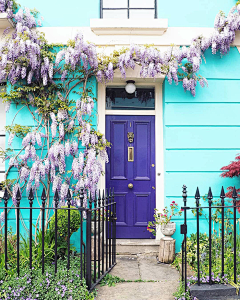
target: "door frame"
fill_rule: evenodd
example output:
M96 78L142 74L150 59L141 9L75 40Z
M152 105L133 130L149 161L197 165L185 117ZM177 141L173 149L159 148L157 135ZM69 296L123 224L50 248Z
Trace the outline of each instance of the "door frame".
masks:
M164 207L164 150L163 143L163 116L162 85L164 78L159 79L154 81L154 79L146 82L144 79L136 80L132 77L131 79L135 80L135 85L138 87L155 87L155 110L105 110L106 87L116 86L123 87L126 85L126 82L119 78L116 78L113 82L105 84L98 83L98 99L97 103L98 111L97 110L98 116L97 126L101 133L105 134L105 115L155 115L155 162L156 166L155 170L156 194L156 208L161 211ZM104 190L106 182L105 174L100 178L99 184L99 188ZM160 239L162 235L159 229L157 232L156 239ZM103 169L105 173L105 164L106 163L102 162Z

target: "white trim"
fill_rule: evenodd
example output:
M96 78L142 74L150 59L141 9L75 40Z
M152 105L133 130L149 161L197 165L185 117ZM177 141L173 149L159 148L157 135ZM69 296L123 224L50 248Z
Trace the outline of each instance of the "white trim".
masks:
M94 43L98 46L103 46L105 50L105 48L109 48L109 54L114 50L113 46L117 46L121 47L125 46L129 47L130 44L136 44L140 45L151 44L158 48L162 46L164 47L173 45L173 44L177 46L182 45L190 45L193 38L197 36L202 35L208 37L214 30L214 28L196 27L169 27L167 31L160 37L159 36L147 35L142 36L129 34L130 35L112 35L98 36L92 32L90 27L42 27L37 29L45 34L45 36L49 43L57 43L66 44L70 39L74 39L76 33L81 32L88 41ZM236 46L240 46L240 31L236 31L236 37L232 45ZM3 29L0 29L0 36L3 32ZM98 49L99 51L104 49Z
M6 28L11 27L9 28L14 28L14 24L12 20L11 19L7 17L7 13L0 13L0 28L5 30Z
M93 32L97 35L151 35L151 36L155 35L160 36L167 30L168 26L168 19L144 19L144 23L141 19L123 19L114 19L90 19L90 27Z
M136 83L136 86L150 86L155 88L155 110L149 111L132 111L126 111L105 110L106 87L115 85L124 86L123 82L119 79L115 78L115 82L110 83L106 85L99 83L98 86L98 128L100 132L105 134L105 118L106 114L111 115L117 115L115 114L124 115L155 115L155 144L156 162L155 160L156 168L156 186L155 184L156 192L156 208L160 210L164 208L164 160L163 153L164 155L163 140L163 116L162 93L162 86L163 80L160 82L154 82L146 84L145 82L140 82ZM105 175L101 177L99 184L100 189L105 188ZM160 239L162 235L158 229L156 239ZM105 172L105 163L103 163L104 174ZM159 172L161 175L157 176Z
M154 110L105 110L105 115L156 115L156 111Z

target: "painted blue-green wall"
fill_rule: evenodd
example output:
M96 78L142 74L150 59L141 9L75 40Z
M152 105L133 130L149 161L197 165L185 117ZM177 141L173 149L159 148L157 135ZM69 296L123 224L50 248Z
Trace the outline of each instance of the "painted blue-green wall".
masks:
M21 105L16 106L15 104L11 104L10 109L7 115L6 120L6 125L12 125L12 119L14 118L14 124L18 124L35 128L37 127L37 123L33 118L31 114L26 107L21 109ZM26 228L29 228L29 210L21 210L21 217L23 221L20 225L20 231L22 235L26 235ZM8 214L8 225L14 233L16 230L16 218L15 211L13 208ZM92 78L88 80L87 88L92 88L92 97L97 97L97 82L96 78ZM17 154L22 148L22 138L15 137L11 146ZM80 233L79 232L72 234L71 240L78 251L80 247ZM97 102L96 101L91 119L93 129L97 129ZM25 190L22 195L22 198L20 202L20 207L29 207L28 195ZM41 196L42 190L38 190L37 192L38 200L36 196L33 202L33 207L41 207ZM8 179L16 179L18 176L18 171L14 166L9 173ZM40 208L39 210L33 210L33 224L35 224L40 212ZM69 98L72 100L77 100L80 96L72 91ZM72 160L71 158L66 158L66 164L68 169L70 169ZM50 207L53 207L53 194L51 191L50 203ZM8 139L9 135L7 132L6 137L6 148L8 148ZM5 169L8 170L9 161L6 160ZM11 207L12 206L12 202L11 198L8 202L8 206ZM49 216L52 216L54 210L50 210ZM0 206L4 206L3 201L0 202ZM35 112L35 108L31 111ZM34 234L35 232L35 228L33 228ZM18 113L19 109L21 111ZM0 212L2 212L1 208Z
M178 86L170 85L165 80L163 101L164 109L164 137L165 187L165 204L169 205L174 199L180 206L184 206L181 197L183 184L187 185L188 189L188 204L193 205L197 185L202 196L206 194L210 185L215 198L219 197L222 184L225 189L229 186L236 185L239 189L240 181L236 179L228 179L220 177L221 172L220 168L228 163L235 158L236 154L240 152L240 144L239 140L240 134L240 76L239 72L240 62L240 55L237 48L231 48L230 53L226 56L221 58L219 55L213 56L209 50L205 55L207 63L204 63L199 73L208 79L209 86L206 88L197 87L196 97L192 97L189 93L185 93L180 83ZM175 235L177 239L177 251L179 248L181 239L179 225L184 222L181 220L176 220L178 226ZM190 219L188 229L189 233L196 231L196 222L191 219L192 214L189 212ZM206 232L205 227L200 228Z
M196 1L188 0L182 1L174 0L170 1L162 0L158 0L158 18L168 18L170 27L213 27L215 17L219 10L223 10L227 13L236 2L235 0L210 0L212 1L204 0L194 0ZM72 0L68 2L61 0L50 0L52 1L44 0L21 0L20 3L23 7L35 8L40 11L44 19L43 25L46 26L56 27L61 26L90 26L90 18L99 18L100 14L99 12L100 8L100 0L90 0L86 1L82 0Z

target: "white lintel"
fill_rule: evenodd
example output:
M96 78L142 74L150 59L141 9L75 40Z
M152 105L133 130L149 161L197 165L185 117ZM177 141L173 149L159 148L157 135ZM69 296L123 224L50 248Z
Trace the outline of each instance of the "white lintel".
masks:
M157 76L153 78L151 77L147 77L145 78L141 77L140 73L141 69L141 66L137 65L136 65L134 69L133 69L129 67L126 72L126 76L127 77L123 78L121 73L119 69L116 69L114 72L114 77L112 83L119 83L121 82L125 84L127 80L133 80L137 83L141 83L150 84L156 82L163 82L165 78L165 75L157 74ZM107 83L106 85L108 85Z
M10 19L7 17L7 13L0 13L0 29L5 29L9 27L12 28L14 28L14 24L11 19Z
M168 19L144 19L144 21L141 19L90 19L90 27L93 32L97 35L142 35L159 36L163 35L163 33L167 31L168 27Z

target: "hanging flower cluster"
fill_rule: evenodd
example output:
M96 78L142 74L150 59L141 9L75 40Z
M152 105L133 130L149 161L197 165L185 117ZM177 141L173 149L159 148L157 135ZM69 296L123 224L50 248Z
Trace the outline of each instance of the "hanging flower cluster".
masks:
M2 96L10 104L11 102L20 103L28 109L37 125L22 139L22 148L18 154L5 153L10 165L7 175L11 168L17 168L19 176L12 190L13 198L15 203L17 190L20 185L30 191L31 188L38 189L41 184L47 187L49 198L50 190L54 193L58 189L63 204L69 188L74 196L78 194L81 187L85 188L84 204L87 205L87 190L94 195L103 169L98 157L104 161L108 161L106 149L109 144L103 135L98 132L92 127L91 118L94 107L93 93L88 86L89 79L96 77L98 81L105 82L112 80L114 76L114 70L118 68L124 78L128 68L134 69L136 65L141 65L141 77L154 77L166 74L168 82L177 84L181 81L185 91L190 91L192 95L195 95L197 80L203 88L207 83L206 79L198 75L204 52L211 47L214 55L219 50L222 56L227 53L235 37L235 33L240 27L240 6L236 5L226 17L222 12L216 17L214 33L207 38L201 36L194 39L190 47L171 47L164 53L153 47L146 47L134 45L120 53L112 60L97 54L96 45L86 42L81 34L77 34L74 40L70 42L68 46L51 47L44 38L43 34L36 30L37 23L29 9L19 9L14 16L17 23L14 31L0 47L0 81L8 80L12 85L11 91ZM9 146L13 142L16 132L10 130ZM0 6L10 2L1 1ZM78 96L73 100L73 94Z
M9 0L0 0L0 12L2 13L7 12L8 18L12 18L13 17L13 13L14 5L13 1Z

